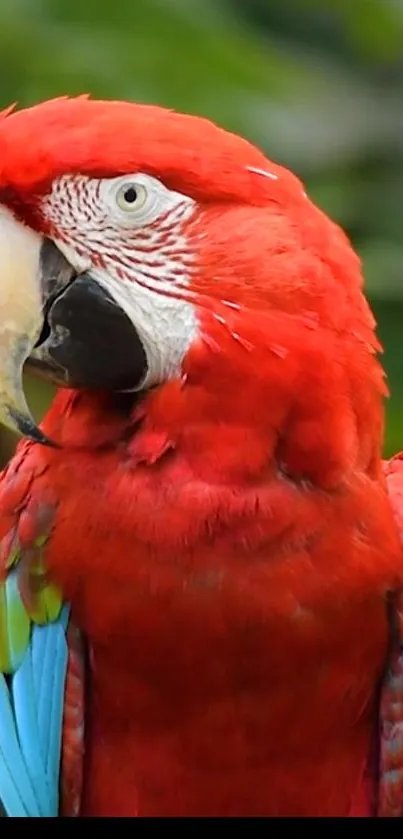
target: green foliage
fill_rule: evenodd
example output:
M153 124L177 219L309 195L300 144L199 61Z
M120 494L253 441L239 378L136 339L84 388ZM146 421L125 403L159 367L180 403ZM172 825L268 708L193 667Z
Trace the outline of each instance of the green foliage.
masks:
M400 325L403 315L403 107L403 2L396 0L180 0L0 0L0 101L5 105L17 99L23 105L65 93L74 94L86 91L98 97L152 101L182 110L206 115L264 147L267 154L295 170L304 180L312 197L348 231L363 259L368 291L380 320L380 332L386 346L385 360L394 393L388 407L388 451L403 444L403 378L400 374Z

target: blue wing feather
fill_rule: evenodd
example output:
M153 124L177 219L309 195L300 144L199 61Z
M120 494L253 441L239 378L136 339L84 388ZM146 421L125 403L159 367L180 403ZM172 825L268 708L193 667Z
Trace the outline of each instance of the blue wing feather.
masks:
M1 675L0 706L0 793L7 815L24 816L39 816L40 812L22 754L18 738L18 734L12 706L11 696L5 679Z
M39 684L39 692L37 695L37 705L38 723L41 734L41 749L45 765L49 747L50 719L54 672L53 671L54 653L54 635L52 631L53 628L51 624L41 628L46 628L46 632L41 676Z
M58 798L61 748L65 682L68 654L67 642L64 628L59 624L53 624L54 636L52 640L55 650L55 656L53 668L53 677L51 703L51 708L49 720L48 747L46 765L46 774L54 808L58 810Z
M35 696L33 682L32 651L29 646L27 652L20 667L13 678L13 700L16 725L21 749L35 794L41 816L45 816L49 799L49 793L42 754L40 746L39 728L35 704L34 700Z
M29 816L57 816L59 807L59 782L65 682L68 652L66 633L69 609L65 606L58 620L46 625L32 625L30 640L21 664L8 681L0 673L0 797L7 815L12 817Z
M31 647L32 660L33 674L34 690L37 704L41 687L42 673L44 658L44 654L47 641L47 637L46 633L35 633L32 638Z

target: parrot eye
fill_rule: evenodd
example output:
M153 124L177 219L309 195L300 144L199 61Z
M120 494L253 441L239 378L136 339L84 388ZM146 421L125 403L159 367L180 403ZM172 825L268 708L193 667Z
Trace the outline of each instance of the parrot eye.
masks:
M162 213L168 211L176 205L178 198L184 197L170 191L158 180L143 173L137 173L133 175L128 175L113 179L106 179L100 182L101 196L112 216L119 225L125 227L137 227L153 221Z
M143 208L147 200L148 194L146 188L141 184L130 181L125 183L120 186L116 193L116 204L118 205L119 209L125 212L132 213Z

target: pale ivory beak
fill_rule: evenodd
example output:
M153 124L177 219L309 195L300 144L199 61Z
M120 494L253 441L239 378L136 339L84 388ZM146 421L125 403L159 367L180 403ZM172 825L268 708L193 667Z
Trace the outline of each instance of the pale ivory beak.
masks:
M47 441L35 424L26 402L22 384L22 372L25 361L31 352L41 332L43 321L40 269L40 252L43 239L28 227L17 221L7 209L0 206L0 422L12 430L29 436L33 439L43 443Z

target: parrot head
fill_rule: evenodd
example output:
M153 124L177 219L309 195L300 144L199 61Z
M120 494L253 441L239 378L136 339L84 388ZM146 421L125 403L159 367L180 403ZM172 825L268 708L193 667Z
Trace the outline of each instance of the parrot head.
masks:
M21 111L7 110L0 117L0 421L41 442L46 441L29 414L22 388L23 365L63 387L137 392L208 369L222 389L235 386L240 405L243 385L251 376L269 384L267 398L287 380L290 404L292 388L304 389L301 365L312 379L327 379L327 386L350 365L346 356L355 357L356 389L365 377L363 358L376 350L373 319L362 294L361 264L342 231L309 200L300 181L286 169L271 162L255 146L204 119L148 105L96 100L84 97L55 99ZM355 383L342 381L341 394L345 399ZM228 366L238 371L235 378L228 377Z

